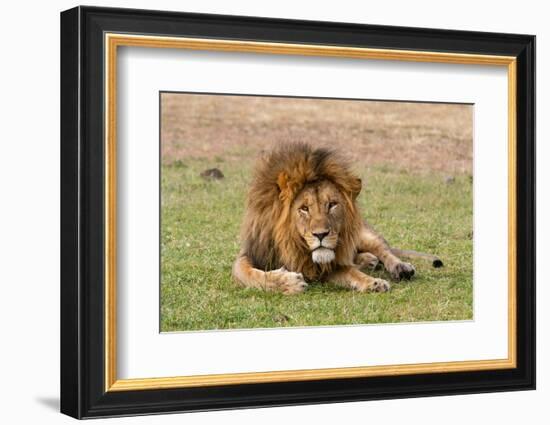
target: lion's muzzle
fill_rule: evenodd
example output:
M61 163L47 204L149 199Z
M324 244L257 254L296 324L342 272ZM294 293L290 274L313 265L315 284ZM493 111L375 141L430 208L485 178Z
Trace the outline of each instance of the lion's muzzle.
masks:
M334 248L336 247L337 239L337 234L329 231L324 231L322 232L312 232L310 237L306 238L311 251L312 259L315 263L324 264L332 262L335 258Z

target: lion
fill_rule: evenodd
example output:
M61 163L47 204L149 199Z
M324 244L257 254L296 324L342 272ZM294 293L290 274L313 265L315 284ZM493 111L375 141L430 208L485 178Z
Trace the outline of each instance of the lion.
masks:
M242 286L280 292L284 294L295 294L303 292L311 281L323 281L361 292L385 292L390 290L390 283L383 279L370 276L361 269L374 268L381 262L394 280L410 280L415 273L415 267L396 256L423 257L432 260L435 267L443 265L437 257L412 251L392 250L385 239L379 234L362 218L356 201L362 187L362 182L351 170L349 162L335 150L324 148L314 148L306 143L291 143L265 154L258 162L248 194L241 234L242 246L232 270L233 279Z

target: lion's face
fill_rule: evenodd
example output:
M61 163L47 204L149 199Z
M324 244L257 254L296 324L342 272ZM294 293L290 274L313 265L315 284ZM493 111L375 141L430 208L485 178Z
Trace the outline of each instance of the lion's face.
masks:
M344 204L345 200L342 194L334 184L326 179L319 182L311 183L305 186L294 200L291 209L292 221L298 232L306 243L311 253L312 259L315 263L323 264L332 262L335 258L335 250L338 243L339 235L346 218Z
M255 267L262 270L274 270L282 267L297 273L302 273L306 279L313 280L326 275L341 266L353 266L360 234L363 223L356 201L361 189L361 179L352 172L346 159L330 149L320 148L314 149L307 144L295 143L281 146L263 157L257 163L251 187L248 194L245 219L242 228L243 252Z

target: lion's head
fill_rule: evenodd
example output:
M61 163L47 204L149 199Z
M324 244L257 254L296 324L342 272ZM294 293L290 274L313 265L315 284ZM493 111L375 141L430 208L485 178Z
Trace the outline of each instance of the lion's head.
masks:
M310 251L313 263L326 264L335 260L335 250L338 244L338 240L341 230L346 218L346 212L343 206L346 201L339 189L330 180L321 180L316 182L306 184L295 198L291 205L291 211L289 219L289 225L297 230L300 235L305 241Z
M315 279L331 271L336 265L352 265L356 249L356 245L362 223L355 200L361 189L361 180L351 172L347 162L333 150L319 148L315 149L306 144L288 144L266 155L259 161L249 193L242 235L244 252L252 259L255 267L265 270L275 269L283 266L290 270L303 273L306 278Z

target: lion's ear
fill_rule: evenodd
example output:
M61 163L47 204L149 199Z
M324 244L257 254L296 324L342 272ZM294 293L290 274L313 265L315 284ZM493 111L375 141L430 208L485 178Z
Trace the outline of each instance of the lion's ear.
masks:
M354 177L350 179L349 190L352 197L355 200L361 191L362 187L362 182L360 178Z
M289 178L286 172L282 171L284 172L280 172L277 179L277 184L279 188L280 192L284 192L287 190L288 186L288 182Z
M277 184L280 192L279 193L279 200L284 201L291 198L291 184L290 179L287 173L285 172L281 172L278 176L277 180Z

